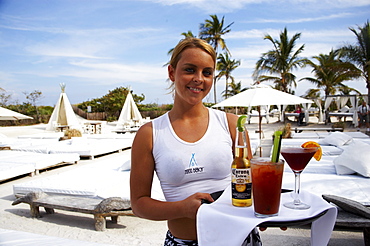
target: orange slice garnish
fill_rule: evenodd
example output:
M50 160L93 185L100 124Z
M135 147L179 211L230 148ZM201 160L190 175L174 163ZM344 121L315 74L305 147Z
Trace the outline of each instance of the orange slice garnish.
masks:
M300 146L304 148L314 147L318 147L318 149L314 155L313 157L318 161L321 160L322 154L322 149L320 145L316 142L312 141L309 141L304 143Z

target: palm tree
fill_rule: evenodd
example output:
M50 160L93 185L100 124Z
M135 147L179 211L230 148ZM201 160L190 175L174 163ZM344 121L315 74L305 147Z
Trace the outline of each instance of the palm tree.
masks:
M253 74L255 80L262 82L267 81L271 81L277 85L276 88L278 88L284 92L288 92L289 87L297 85L295 81L296 77L292 72L293 69L304 66L306 59L299 57L300 53L304 50L304 44L295 50L296 42L300 37L302 33L297 33L289 40L287 30L285 27L284 31L280 33L280 40L274 39L269 35L265 35L264 39L270 40L274 47L275 48L263 54L261 58L257 61L254 73ZM264 75L262 74L267 73L275 76Z
M188 30L190 31L181 33L182 36L184 36L184 38L191 37L195 38L197 36L193 36L195 35L191 32L193 31ZM171 48L168 52L168 53L166 54L171 55L174 49L175 48ZM169 64L167 63L166 63L165 66Z
M232 79L232 80L228 85L228 90L223 91L222 94L225 99L232 96L239 94L239 93L244 91L248 88L241 88L241 82L235 83L234 79Z
M338 88L339 93L342 95L350 95L350 93L354 91L356 93L359 95L361 95L361 92L354 88L349 87L345 85L343 86Z
M344 82L360 76L360 71L352 63L343 61L339 59L340 50L331 50L329 54L321 54L312 58L318 62L317 64L310 60L306 60L306 64L312 68L312 72L315 77L307 77L300 79L300 81L305 80L309 81L314 84L319 88L324 90L325 96L326 97L329 95L335 94L337 90L341 87L347 87L342 83Z
M228 84L229 79L234 80L234 78L231 74L233 70L240 66L240 60L230 59L229 54L225 52L225 54L220 54L218 57L217 65L216 68L219 72L217 76L215 77L217 81L218 80L225 76L226 81L225 98L227 98L229 94L228 93L228 88L229 82Z
M314 88L307 90L305 94L302 96L305 98L320 98L320 89Z
M218 53L218 49L220 46L222 50L226 50L230 55L230 52L227 47L224 38L223 40L223 36L231 31L230 27L234 22L231 23L226 26L224 26L224 16L220 22L217 16L218 15L210 15L211 19L210 20L206 19L205 22L200 24L200 29L199 36L200 38L205 40L214 47L217 55ZM214 79L214 100L215 104L217 102L216 97L216 76Z
M368 100L370 103L370 25L369 20L362 27L358 26L358 31L353 28L349 28L356 36L357 44L353 45L347 45L341 48L342 53L343 52L342 56L355 64L361 71L361 75L365 80L368 91Z

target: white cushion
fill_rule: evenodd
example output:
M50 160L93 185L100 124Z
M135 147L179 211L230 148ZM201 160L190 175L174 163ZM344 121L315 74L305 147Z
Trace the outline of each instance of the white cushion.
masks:
M332 145L339 147L343 145L348 144L352 139L352 137L344 133L340 132L332 132L332 133L320 141L321 142L325 144Z
M346 112L349 112L349 107L347 106L342 107L344 108L339 109L339 112L344 112L342 113Z
M370 177L370 146L367 144L360 141L354 142L346 148L341 155L340 155L333 161L336 169L337 174L341 175L346 174L352 174L357 173L365 177Z

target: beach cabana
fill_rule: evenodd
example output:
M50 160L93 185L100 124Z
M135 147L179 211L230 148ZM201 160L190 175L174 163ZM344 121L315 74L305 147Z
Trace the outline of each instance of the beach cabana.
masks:
M82 131L82 128L74 112L66 93L65 92L65 85L61 83L61 93L53 111L48 123L46 127L46 130L50 131L54 131L60 129L66 128L75 129Z
M129 128L133 126L139 126L142 122L142 117L138 109L136 104L130 91L129 91L126 97L126 99L121 111L116 127L118 129L125 128Z
M12 120L29 119L33 119L32 117L24 115L14 111L1 107L0 108L0 120Z
M325 121L328 122L330 117L330 116L341 117L352 117L352 123L356 128L358 125L358 117L357 108L360 101L359 99L361 98L367 102L368 98L367 95L330 95L326 97L325 101L324 108L326 119ZM329 112L329 109L328 111L330 105L334 100L338 109L339 109L338 112ZM349 99L350 102L352 107L351 108L345 107Z

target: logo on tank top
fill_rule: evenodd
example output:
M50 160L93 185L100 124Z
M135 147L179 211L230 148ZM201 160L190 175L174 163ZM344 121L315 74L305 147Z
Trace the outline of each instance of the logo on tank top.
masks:
M205 167L202 167L198 166L195 156L195 153L192 153L191 156L189 163L189 168L185 169L185 174L199 173L203 172L204 168Z

